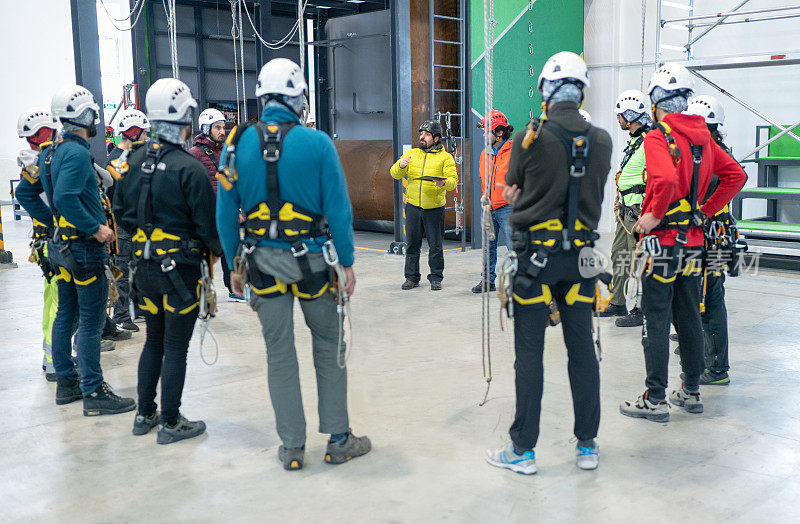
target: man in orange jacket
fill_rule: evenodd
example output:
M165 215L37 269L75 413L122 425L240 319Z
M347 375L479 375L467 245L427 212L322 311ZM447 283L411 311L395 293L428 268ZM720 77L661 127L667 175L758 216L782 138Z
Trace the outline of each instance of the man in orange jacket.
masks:
M725 206L745 184L746 176L740 165L714 142L702 116L684 114L693 88L693 77L685 67L676 63L666 63L654 74L648 90L656 123L643 142L648 180L640 217L635 225L635 231L645 237L643 244L650 246L652 271L642 278L644 324L642 338L647 376L645 384L648 389L635 400L622 402L619 409L624 415L666 423L670 416L666 396L668 370L670 321L674 317L680 343L684 381L680 388L671 392L669 401L690 413L702 413L703 407L699 392L699 379L704 370L704 341L699 307L704 231L702 225ZM706 194L713 173L720 179L719 187L702 206L698 206L698 197Z
M508 121L507 117L499 110L492 110L477 127L484 129L486 125L490 126L491 133L489 139L491 143L481 152L479 164L479 172L483 194L490 199L491 214L494 231L494 239L489 242L489 279L484 279L471 289L474 294L483 292L484 281L488 283L489 291L496 291L495 285L498 242L501 230L506 245L509 251L513 250L509 220L514 207L503 198L501 187L505 186L505 179L511 153L513 128ZM487 167L489 172L488 189L487 195ZM487 269L484 260L483 277ZM491 147L491 153L487 153Z

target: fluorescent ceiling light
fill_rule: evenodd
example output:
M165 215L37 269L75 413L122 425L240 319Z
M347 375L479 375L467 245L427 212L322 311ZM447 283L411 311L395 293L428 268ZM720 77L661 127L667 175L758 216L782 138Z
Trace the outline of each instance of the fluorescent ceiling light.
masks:
M331 7L329 6L315 5L314 7L318 8L319 9L331 9Z
M348 3L352 3L357 4L365 3L365 0L347 0Z
M662 5L671 7L676 8L683 9L687 11L692 11L693 8L691 6L683 4L680 4L668 1L662 1Z

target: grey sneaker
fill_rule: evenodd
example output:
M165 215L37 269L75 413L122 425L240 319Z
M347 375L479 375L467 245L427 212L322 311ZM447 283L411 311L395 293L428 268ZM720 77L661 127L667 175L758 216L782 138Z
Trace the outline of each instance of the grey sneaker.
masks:
M646 392L633 401L623 401L620 405L620 412L624 415L635 418L644 418L656 422L668 422L670 417L669 410L669 406L665 400L654 402L648 398L648 393Z
M278 451L279 460L281 461L284 469L288 471L298 470L302 469L305 449L304 447L287 448L281 444Z
M112 351L115 349L115 342L112 340L101 339L100 348L101 348L101 352L105 352Z
M157 426L160 422L160 414L157 412L149 416L145 416L139 413L136 414L134 421L132 433L138 436L144 435L150 432L151 429Z
M599 449L595 441L591 441L591 446L581 446L580 441L576 447L576 463L579 468L583 470L592 470L597 469L599 462Z
M637 327L643 325L644 319L642 311L636 307L635 307L630 310L628 315L615 319L615 326L620 327Z
M340 464L348 461L354 458L367 454L371 449L371 442L367 436L357 437L348 430L348 438L342 443L338 443L329 441L324 459L326 463L333 464Z
M693 393L686 392L683 387L682 387L670 393L670 401L674 404L683 407L688 413L702 413L704 408L700 396L699 392Z
M158 426L157 444L168 444L198 436L204 433L206 429L206 424L202 421L190 421L180 414L177 423L173 426L167 425L163 419Z
M419 283L408 279L401 285L401 290L409 290L414 288L419 287Z
M537 469L535 461L535 450L526 451L520 455L515 452L513 443L510 443L505 446L494 450L487 450L486 455L486 461L491 465L496 467L508 469L516 473L527 475L532 475L536 473Z
M442 283L439 281L431 281L430 284L430 288L433 292L434 291L442 290Z
M83 398L84 405L83 410L84 416L94 416L125 413L133 410L137 407L134 399L121 397L115 394L107 382L103 382L94 392Z

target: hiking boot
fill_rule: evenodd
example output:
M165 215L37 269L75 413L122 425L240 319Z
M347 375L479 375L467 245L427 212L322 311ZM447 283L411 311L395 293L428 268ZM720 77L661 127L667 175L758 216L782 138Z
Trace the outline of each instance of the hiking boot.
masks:
M173 426L169 425L162 419L158 427L157 444L168 444L187 439L199 436L205 432L206 426L203 421L190 421L180 414L177 423Z
M699 385L730 385L730 380L728 373L716 373L709 370L705 370L701 375L699 381Z
M56 378L57 385L56 392L56 405L62 405L67 404L75 401L81 399L83 395L79 386L81 382L77 379L67 378Z
M534 450L525 451L520 455L515 452L513 443L510 443L506 446L493 450L487 450L486 461L491 465L496 467L508 469L517 473L527 475L534 475L537 471L535 460L535 454Z
M482 281L475 286L471 289L472 293L478 294L483 292L484 288L484 285ZM496 287L494 282L493 282L489 284L489 291L491 292L496 291Z
M45 378L47 382L55 382L57 381L57 377L56 373L49 373L45 372Z
M628 314L628 311L625 305L621 305L609 304L605 310L599 313L599 317L607 317L624 316Z
M106 352L115 350L115 342L112 340L101 339L100 344L100 348L101 352ZM73 362L77 370L77 357L76 355L71 358L73 358ZM73 343L73 349L74 353L77 353L77 343Z
M616 319L615 324L618 327L635 327L643 325L644 319L642 311L636 307L635 307L630 310L628 315Z
M134 399L121 397L115 394L107 382L103 382L95 391L83 399L84 403L83 412L85 416L96 416L125 413L133 410L137 407Z
M305 448L303 447L286 448L285 446L281 445L278 451L279 460L281 461L284 469L288 471L298 470L302 469L303 465L304 454Z
M699 392L686 392L683 387L682 387L670 393L670 402L676 405L683 407L688 413L703 413L703 406Z
M132 433L138 436L144 435L150 432L151 429L157 426L160 422L160 414L157 412L149 416L145 416L139 413L136 414L134 421Z
M430 284L430 289L433 291L442 290L442 283L439 281L431 281Z
M329 439L326 452L324 459L326 463L333 464L340 464L348 461L352 459L367 454L371 449L371 443L368 437L355 437L349 429L345 441L335 442Z
M679 340L678 335L676 334L670 334L669 336L669 340L671 341L678 342Z
M130 320L127 320L118 326L124 330L134 332L138 332L140 329L134 322Z
M402 284L401 289L404 290L409 290L414 288L419 287L419 283L408 279Z
M587 446L582 446L580 440L576 447L576 463L579 468L583 470L592 470L597 469L599 462L599 449L595 441L593 440L586 444L591 444Z
M656 422L668 422L670 417L669 410L669 406L665 400L654 402L649 399L649 392L645 392L634 401L623 401L620 405L620 412L624 415L635 418L644 418Z

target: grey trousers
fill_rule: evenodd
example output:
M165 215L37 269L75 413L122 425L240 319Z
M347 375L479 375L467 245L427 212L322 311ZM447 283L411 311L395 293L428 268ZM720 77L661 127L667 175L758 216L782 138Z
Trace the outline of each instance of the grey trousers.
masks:
M623 224L617 219L615 235L612 245L612 260L613 276L611 290L613 295L609 304L620 306L626 306L625 289L625 285L630 274L630 263L635 251L636 239L625 230L632 231L637 219L639 211L639 205L633 206L636 211L636 215L626 212L623 218Z
M273 298L256 297L252 299L252 305L260 320L267 351L268 387L275 415L277 432L286 448L303 447L306 441L306 425L300 389L299 370L294 338L293 310L295 298L290 292ZM334 299L328 292L321 297L311 301L299 300L306 324L312 332L312 349L317 381L319 424L320 433L334 434L347 432L349 428L347 405L347 371L339 367L337 360L338 316Z

